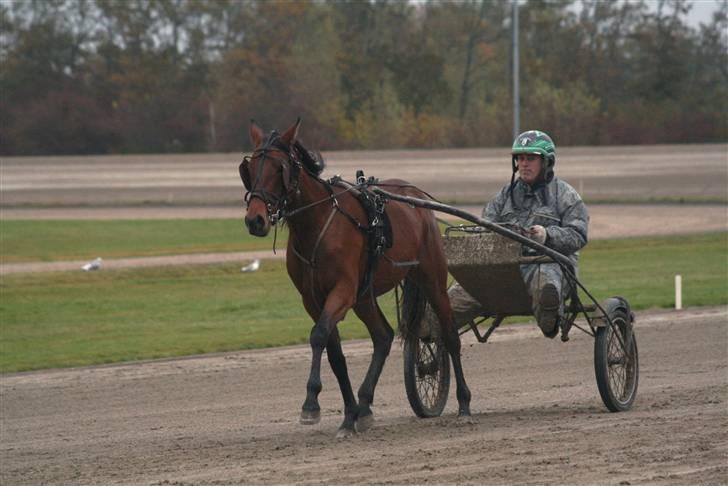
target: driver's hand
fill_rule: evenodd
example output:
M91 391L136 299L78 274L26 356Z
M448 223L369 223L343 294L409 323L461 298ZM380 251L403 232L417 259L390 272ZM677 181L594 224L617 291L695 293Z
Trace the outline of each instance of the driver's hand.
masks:
M529 238L541 244L545 243L547 235L546 230L543 226L539 225L535 225L528 228L528 234Z

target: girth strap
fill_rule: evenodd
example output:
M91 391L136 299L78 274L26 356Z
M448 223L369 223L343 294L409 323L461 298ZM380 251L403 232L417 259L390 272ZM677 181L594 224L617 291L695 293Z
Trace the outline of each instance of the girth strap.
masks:
M373 299L373 278L380 258L387 248L391 248L393 243L393 236L388 216L385 209L386 199L368 190L367 186L376 184L378 181L373 177L366 179L362 170L358 170L356 174L356 180L359 191L357 196L367 214L368 226L366 230L367 238L367 265L364 276L360 285L357 299L363 297L367 292L371 293Z

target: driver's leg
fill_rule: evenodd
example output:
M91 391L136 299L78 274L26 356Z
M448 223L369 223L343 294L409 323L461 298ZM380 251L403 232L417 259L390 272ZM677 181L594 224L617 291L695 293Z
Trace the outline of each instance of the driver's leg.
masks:
M455 281L448 289L448 295L452 307L455 324L458 329L470 321L484 314L483 306L471 296ZM420 337L438 336L440 327L437 322L437 318L435 314L428 305L421 328Z
M470 321L484 314L483 306L468 293L455 281L448 289L448 294L452 307L455 324L458 329Z
M539 326L546 337L553 338L558 334L558 323L563 313L564 277L559 264L550 263L548 264L530 264L521 266L521 271L532 301L533 312Z

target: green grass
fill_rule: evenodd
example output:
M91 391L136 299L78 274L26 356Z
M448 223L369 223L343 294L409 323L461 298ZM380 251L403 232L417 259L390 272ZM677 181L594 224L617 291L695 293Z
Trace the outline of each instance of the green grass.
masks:
M307 342L311 324L281 261L265 261L259 272L242 274L238 265L187 266L134 270L13 275L4 276L0 285L0 368L1 372L53 367L63 367L230 350L267 347ZM366 329L350 319L340 327L344 338L366 337Z
M260 272L241 274L238 264L111 271L6 275L0 281L0 372L73 366L291 344L307 342L311 324L285 271L283 261L265 261ZM587 288L600 299L616 294L627 297L635 309L673 306L673 276L679 272L683 277L683 303L687 306L728 304L728 232L684 237L628 239L592 242L582 255L580 275ZM365 327L351 313L340 327L344 338L367 337ZM381 301L394 325L392 300L388 297Z
M250 236L241 219L213 219L209 220L108 220L0 220L0 264L42 261L47 262L86 259L100 257L108 259L126 257L136 257L216 252L231 252L273 249L274 232L263 238ZM284 226L278 231L276 247L285 249L287 230Z
M681 274L683 283L683 305L690 306L720 305L728 304L728 232L698 235L651 238L636 238L593 241L582 254L580 266L580 278L592 294L599 299L614 295L622 295L628 299L633 308L640 309L655 307L674 307L674 275Z
M168 255L188 253L225 252L272 249L273 234L265 238L259 238L249 235L241 219L211 219L207 220L122 220L114 221L92 220L4 220L0 222L0 256L2 263L88 259L98 257L109 258ZM287 236L285 230L279 234L279 247L285 244Z

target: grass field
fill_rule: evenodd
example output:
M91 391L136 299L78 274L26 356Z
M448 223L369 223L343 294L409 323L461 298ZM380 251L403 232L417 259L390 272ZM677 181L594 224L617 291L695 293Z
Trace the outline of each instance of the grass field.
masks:
M6 220L1 222L0 240L1 258L2 263L11 263L35 261L52 261L85 259L100 256L106 258L169 255L191 253L243 251L268 249L272 247L273 237L261 238L251 236L244 227L242 220L223 219L195 220L109 220ZM279 236L279 246L284 245L287 237L284 230Z
M259 250L270 250L273 246L273 232L264 238L250 236L241 219L199 219L175 220L5 220L0 222L0 263L16 263L42 261L46 262L89 259L99 256L105 258L137 257L217 252L233 252ZM288 231L283 226L278 232L276 247L285 249Z
M83 365L282 345L307 342L311 324L281 261L265 261L258 273L241 274L237 265L188 266L116 271L6 275L0 284L0 372ZM686 306L728 304L728 233L704 235L591 242L582 255L580 276L591 292L601 299L615 294L627 297L635 309L673 306L673 275L683 274L683 301ZM340 327L344 338L367 337L366 330L352 313ZM385 296L380 302L395 326L392 296ZM154 251L155 243L151 240L129 251ZM160 231L157 243L166 239ZM126 256L123 246L119 244L118 251Z

